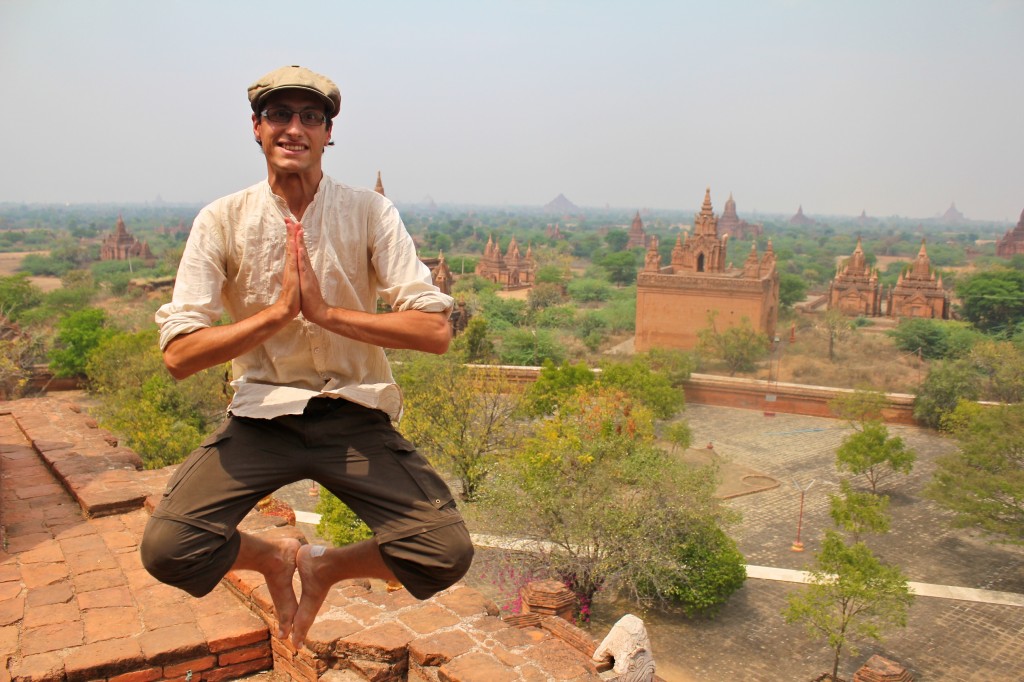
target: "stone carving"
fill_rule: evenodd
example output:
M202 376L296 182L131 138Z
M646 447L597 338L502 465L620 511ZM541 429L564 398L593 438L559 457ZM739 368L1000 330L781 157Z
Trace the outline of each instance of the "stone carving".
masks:
M625 614L612 628L593 654L593 661L600 663L610 658L614 660L613 671L619 675L618 679L622 682L650 682L655 679L655 663L651 652L649 638L642 620L631 614Z

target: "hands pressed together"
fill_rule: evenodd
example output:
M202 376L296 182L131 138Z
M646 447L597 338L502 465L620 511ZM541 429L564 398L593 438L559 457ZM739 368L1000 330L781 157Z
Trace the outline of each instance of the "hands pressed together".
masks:
M301 223L285 217L285 225L287 234L285 268L283 274L281 295L277 304L285 306L287 311L287 319L292 319L301 312L308 321L319 324L323 321L329 307L323 297L316 274L313 270L308 251L305 245Z

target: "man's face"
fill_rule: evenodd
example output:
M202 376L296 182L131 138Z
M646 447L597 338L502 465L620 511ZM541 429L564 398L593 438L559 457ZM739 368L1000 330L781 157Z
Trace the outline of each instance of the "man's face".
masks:
M326 122L315 126L308 126L302 123L298 115L292 115L287 123L274 123L259 114L254 114L253 119L254 132L261 145L270 168L279 173L301 173L311 171L319 171L324 148L330 140L330 132ZM296 113L313 110L323 113L325 108L323 100L314 94L296 90L286 90L270 95L262 105L261 110L285 109Z

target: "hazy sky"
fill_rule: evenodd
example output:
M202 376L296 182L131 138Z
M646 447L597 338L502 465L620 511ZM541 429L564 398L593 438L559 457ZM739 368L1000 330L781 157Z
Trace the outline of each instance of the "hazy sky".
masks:
M0 202L201 202L243 188L265 177L265 166L251 134L246 88L257 77L283 64L302 64L334 78L342 92L342 110L324 163L328 173L349 184L372 186L380 169L388 195L398 201L542 206L561 192L578 205L666 209L698 207L709 185L717 212L732 191L740 212L836 214L932 218L953 203L969 218L1017 222L1024 202L1024 0L856 0L644 1L289 1L0 0L0 129L5 131L0 176Z

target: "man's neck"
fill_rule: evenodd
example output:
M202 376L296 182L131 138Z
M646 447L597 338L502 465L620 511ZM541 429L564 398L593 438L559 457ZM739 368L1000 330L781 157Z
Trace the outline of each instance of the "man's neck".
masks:
M313 200L323 176L322 170L317 170L315 174L284 174L269 172L268 181L274 194L284 199L290 211L297 220L301 220L306 209Z

